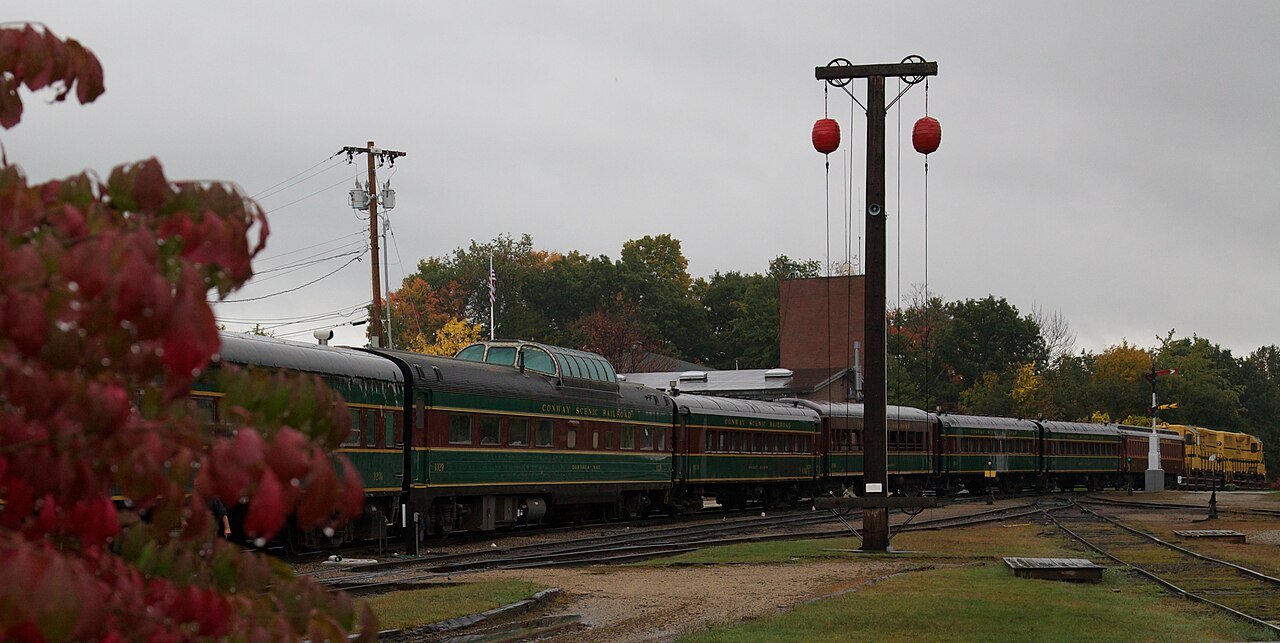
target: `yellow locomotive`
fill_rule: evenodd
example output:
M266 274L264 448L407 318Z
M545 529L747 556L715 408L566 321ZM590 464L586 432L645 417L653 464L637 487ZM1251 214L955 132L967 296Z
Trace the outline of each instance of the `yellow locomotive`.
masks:
M1164 425L1164 427L1178 432L1184 440L1185 469L1181 487L1195 489L1209 489L1215 485L1222 486L1230 484L1243 488L1265 488L1265 473L1262 442L1256 437L1243 433L1224 431L1189 425Z

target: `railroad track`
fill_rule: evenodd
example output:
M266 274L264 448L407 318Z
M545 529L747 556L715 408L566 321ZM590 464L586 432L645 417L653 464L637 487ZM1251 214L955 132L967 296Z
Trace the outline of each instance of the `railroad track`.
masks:
M1130 501L1092 496L1088 496L1078 501L1084 504L1102 504L1118 506L1126 506L1138 508L1181 510L1204 512L1208 510L1207 502L1203 505L1194 505L1182 503L1168 503L1141 501ZM1228 507L1218 504L1217 513L1227 513L1275 517L1280 518L1280 509L1276 510L1257 508L1236 508Z
M334 589L355 593L383 591L414 583L480 570L624 563L675 555L708 547L767 541L846 537L854 534L845 523L829 512L806 511L786 515L731 521L717 524L666 528L629 534L587 538L478 552L453 554L423 559L412 565L402 563L370 565L351 569L347 575L316 580ZM1040 501L957 516L946 517L895 526L895 532L958 527L1036 515L1044 509ZM842 516L846 522L859 517L858 512ZM829 528L816 530L803 529L812 526L824 526Z
M1060 529L1089 548L1153 581L1171 593L1208 604L1267 629L1274 634L1280 635L1280 579L1236 564L1206 556L1134 528L1093 510L1073 500L1070 506L1043 510L1043 514Z

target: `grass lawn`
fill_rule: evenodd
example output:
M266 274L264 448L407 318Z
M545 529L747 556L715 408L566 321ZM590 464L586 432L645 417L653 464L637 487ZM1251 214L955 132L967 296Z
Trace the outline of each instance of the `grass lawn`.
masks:
M544 588L534 583L516 580L478 582L388 593L371 598L365 601L377 616L383 629L396 629L409 628L484 611L528 598Z
M1190 602L1165 595L1155 587L1110 569L1099 584L1078 584L1015 578L1005 566L993 562L977 566L953 567L900 575L846 595L807 604L784 614L698 634L685 640L701 642L728 641L828 641L873 640L879 642L908 641L1219 641L1267 639L1267 633Z

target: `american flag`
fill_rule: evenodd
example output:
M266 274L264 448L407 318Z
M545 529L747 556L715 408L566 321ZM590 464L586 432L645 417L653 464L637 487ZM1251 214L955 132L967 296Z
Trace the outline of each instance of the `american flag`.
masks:
M491 264L490 268L488 281L489 295L489 299L492 306L496 301L496 273Z

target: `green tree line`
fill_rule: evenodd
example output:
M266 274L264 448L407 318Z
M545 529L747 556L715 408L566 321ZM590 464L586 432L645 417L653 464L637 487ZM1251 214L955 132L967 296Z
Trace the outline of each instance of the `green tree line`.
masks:
M393 340L397 346L455 345L435 337L450 322L488 331L489 311L488 278L490 257L497 275L497 337L526 339L600 352L622 373L644 368L646 356L656 353L718 369L776 367L779 360L779 282L785 279L821 276L822 263L778 256L756 273L718 271L708 277L691 277L679 240L666 234L625 241L617 258L536 249L531 237L505 235L423 260L392 296ZM1179 337L1172 331L1145 347L1125 342L1098 352L1074 349L1075 337L1061 314L1021 310L998 296L947 302L935 293L917 293L888 314L889 402L932 410L1018 417L1149 424L1150 387L1143 376L1153 366L1179 369L1178 375L1159 381L1160 402L1178 402L1178 408L1160 412L1162 420L1252 433L1265 441L1269 463L1280 462L1280 347L1264 345L1243 358L1201 336Z

